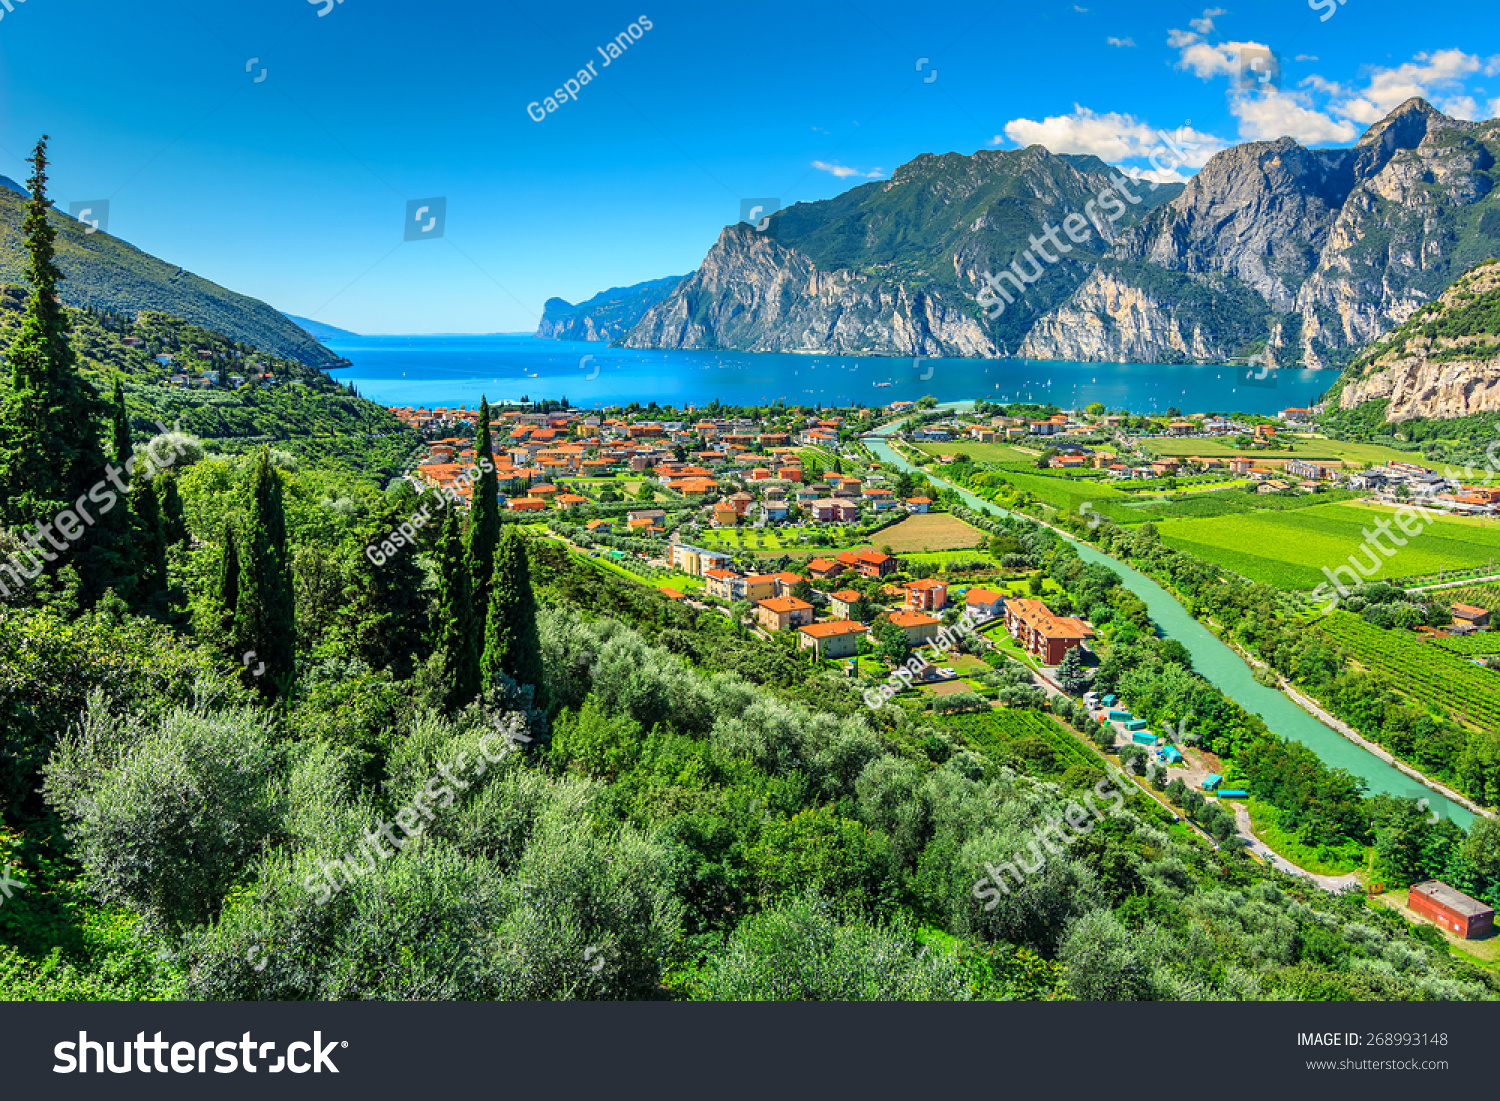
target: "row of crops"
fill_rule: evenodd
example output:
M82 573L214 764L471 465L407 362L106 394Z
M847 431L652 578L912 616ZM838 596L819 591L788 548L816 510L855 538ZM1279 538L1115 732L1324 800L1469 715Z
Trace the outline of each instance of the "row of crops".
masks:
M943 728L959 734L975 748L999 760L1009 761L1019 756L1033 771L1045 776L1059 775L1075 765L1084 765L1097 770L1102 768L1101 761L1047 713L1024 709L999 709L946 718L941 723Z
M1445 712L1482 729L1500 732L1500 674L1475 664L1450 650L1425 642L1406 632L1380 629L1349 613L1340 611L1326 618L1319 630L1363 667L1381 675L1397 690L1439 712Z
M1440 589L1418 595L1431 599L1440 600L1448 604L1461 603L1484 608L1494 611L1500 610L1500 583L1491 582L1455 588Z
M1453 652L1474 657L1500 655L1500 632L1493 631L1467 636L1460 636L1439 640L1437 644Z

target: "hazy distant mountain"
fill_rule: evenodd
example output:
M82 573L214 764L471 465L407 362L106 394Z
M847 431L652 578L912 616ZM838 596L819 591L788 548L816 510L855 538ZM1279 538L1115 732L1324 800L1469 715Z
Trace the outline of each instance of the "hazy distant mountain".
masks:
M50 215L57 232L57 262L65 277L60 287L61 298L70 306L89 306L123 312L158 310L307 366L334 367L346 362L266 303L230 291L142 251L102 231L88 233L89 227L55 210ZM0 190L0 284L24 282L25 258L21 228L25 218L25 200L10 180Z
M1220 152L1185 186L1128 185L1143 201L1047 266L1025 260L1034 236L1086 207L1116 174L1096 157L1054 155L1043 148L917 157L883 181L863 185L830 200L796 205L774 215L764 233L744 223L726 228L698 271L647 313L621 343L631 347L979 356L1019 354L1038 359L1181 362L1241 357L1267 350L1280 365L1338 366L1439 294L1465 269L1500 250L1500 200L1495 189L1500 122L1470 123L1449 118L1415 98L1372 127L1353 148L1308 150L1289 138L1243 144ZM994 319L978 303L984 274L1013 264L1035 281Z
M629 332L649 309L664 298L686 277L677 276L662 278L622 288L612 288L576 305L555 297L547 300L541 322L535 334L539 337L569 340L616 341Z
M318 321L284 313L283 315L320 341L345 338L357 338L359 334Z

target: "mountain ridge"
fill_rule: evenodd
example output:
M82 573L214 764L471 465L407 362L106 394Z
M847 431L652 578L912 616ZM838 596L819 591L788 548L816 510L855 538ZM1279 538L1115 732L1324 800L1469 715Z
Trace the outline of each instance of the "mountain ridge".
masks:
M647 312L618 343L627 347L990 357L1015 353L1036 360L1191 362L1268 355L1273 364L1339 368L1500 246L1500 202L1496 195L1500 123L1454 120L1414 97L1369 128L1352 147L1309 149L1290 138L1244 143L1217 152L1186 185L1129 184L1141 197L1122 217L1045 268L1030 255L1038 233L1084 207L1119 175L1097 157L1053 154L1043 147L918 155L883 180L860 185L828 200L796 204L771 215L765 233L775 248L748 248L745 224L722 231L698 270ZM979 301L985 273L1023 264L1025 289L995 317Z

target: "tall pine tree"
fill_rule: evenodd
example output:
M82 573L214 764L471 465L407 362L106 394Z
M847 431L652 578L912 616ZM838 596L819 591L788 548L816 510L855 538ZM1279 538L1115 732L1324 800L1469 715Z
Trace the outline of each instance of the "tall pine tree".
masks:
M440 537L437 552L439 587L436 630L445 706L451 710L466 706L480 693L480 674L479 621L473 597L471 564L465 551L459 508L449 506Z
M496 553L491 598L487 613L482 670L485 685L491 684L498 673L504 672L521 684L535 687L534 705L545 710L547 706L537 615L537 605L530 578L529 565L524 539L514 530L509 530L501 540Z
M31 193L23 226L28 260L24 275L32 287L18 333L8 353L13 369L12 385L0 405L0 520L20 528L47 521L75 504L101 476L105 460L100 440L101 401L91 385L79 374L69 338L70 322L57 290L63 277L53 261L56 231L49 220L50 203L47 197L47 139L42 137L29 160L34 170L27 184Z
M225 520L221 541L220 570L216 590L216 596L220 617L218 626L224 643L228 646L234 635L234 626L239 603L240 581L240 565L237 536L231 521Z
M133 447L128 415L120 376L116 375L114 380L111 401L113 441L113 456L116 463L122 466L132 457Z
M286 529L281 475L271 464L268 447L263 447L254 460L247 487L248 504L240 570L239 592L232 636L232 652L244 666L242 679L269 700L289 686L295 671L296 622L292 575Z
M482 617L488 605L496 548L499 542L500 526L498 499L498 478L494 468L491 434L491 414L486 398L482 397L476 439L476 460L482 471L473 492L468 551L472 574L475 603Z
M155 481L166 539L169 546L180 544L187 540L188 534L182 499L178 487L176 470L167 469L157 475Z
M138 573L134 590L134 609L141 612L165 612L165 596L168 585L166 552L167 541L159 502L153 480L139 471L132 479L129 506L135 518L137 548L136 561Z
M91 602L111 579L102 576L93 553L99 509L86 501L86 511L74 509L103 474L104 456L100 438L103 404L93 387L80 375L69 339L70 321L57 292L62 276L54 262L55 230L49 219L50 203L47 197L47 139L45 135L35 146L23 230L28 259L24 274L32 287L19 330L8 351L13 370L11 385L0 402L0 522L58 545L37 525L59 523L86 525L64 553L45 552L49 574L74 562L84 595Z

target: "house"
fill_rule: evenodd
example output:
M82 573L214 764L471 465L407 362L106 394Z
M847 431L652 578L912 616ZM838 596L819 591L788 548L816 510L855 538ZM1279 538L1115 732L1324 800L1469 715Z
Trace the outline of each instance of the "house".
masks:
M736 599L747 600L755 602L773 598L777 593L777 580L775 575L755 575L745 577L735 586L736 592Z
M905 604L910 609L924 611L940 611L947 606L947 586L943 583L929 578L910 582L905 587Z
M888 621L903 632L909 645L915 647L925 644L935 638L940 626L940 620L923 612L910 610L903 610L892 613Z
M1491 620L1491 612L1487 609L1460 603L1451 606L1452 615L1455 623L1465 623L1475 627L1489 627Z
M775 596L786 596L791 595L792 589L805 580L796 573L788 572L779 572L771 575L775 585Z
M713 523L720 527L733 527L737 525L740 514L733 504L726 501L721 501L713 506Z
M509 511L526 512L541 512L547 507L547 502L541 498L529 497L513 499L509 503Z
M853 610L861 598L861 594L855 590L849 589L844 589L829 593L829 605L833 615L841 619L854 619Z
M762 513L766 521L780 521L785 520L791 508L783 501L772 501L768 500L762 504Z
M1230 460L1229 465L1231 473L1242 476L1249 474L1254 464L1253 460L1246 458L1236 458Z
M745 579L733 571L721 568L716 568L706 571L703 575L708 595L727 601L736 599L735 593L739 585Z
M706 550L685 544L672 544L669 549L669 559L672 567L691 576L703 576L708 570L725 568L732 560L731 556L721 552Z
M587 522L585 526L589 532L597 534L609 534L613 532L613 522L606 519L595 519Z
M830 522L851 523L858 519L858 506L851 500L843 500L829 497L815 500L808 506L814 520L822 522Z
M1494 909L1440 881L1430 880L1413 885L1409 890L1408 903L1409 909L1467 940L1483 937L1494 931Z
M896 507L897 502L891 490L880 488L870 488L865 490L864 495L871 508L877 511L887 510Z
M897 564L894 557L869 550L853 552L843 552L837 556L837 561L851 569L858 570L863 576L876 579L884 577L895 571Z
M761 600L757 602L757 618L761 626L769 631L785 631L806 626L813 622L813 609L810 604L789 596Z
M825 580L833 578L844 572L846 567L835 559L815 558L807 561L807 571L812 578Z
M1304 408L1288 408L1281 411L1279 415L1281 419L1290 422L1303 422L1309 420L1311 416L1311 410Z
M975 618L992 618L1000 615L1006 598L1000 593L984 589L974 588L967 591L965 595L965 605L967 614Z
M1006 625L1011 634L1027 651L1047 665L1058 665L1068 651L1079 646L1095 634L1089 625L1076 617L1060 617L1053 614L1040 599L1009 599L1005 603Z
M654 520L663 524L666 517L665 509L639 509L627 511L627 521L633 521L644 518Z
M819 659L851 657L858 653L859 638L869 630L864 625L845 619L839 619L827 622L799 627L799 646L804 649L813 649Z
M906 506L908 511L914 513L928 513L933 502L928 498L919 496L906 499Z
M1255 425L1254 433L1255 439L1268 439L1274 437L1276 433L1276 429L1274 425L1266 424Z
M1295 459L1288 459L1283 466L1284 473L1301 479L1317 481L1331 479L1334 474L1333 469L1323 465Z

